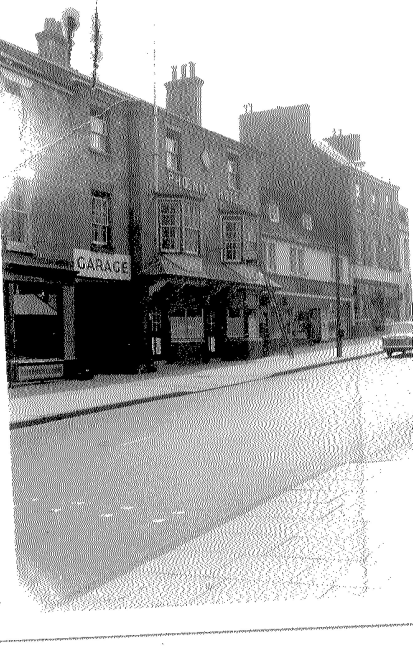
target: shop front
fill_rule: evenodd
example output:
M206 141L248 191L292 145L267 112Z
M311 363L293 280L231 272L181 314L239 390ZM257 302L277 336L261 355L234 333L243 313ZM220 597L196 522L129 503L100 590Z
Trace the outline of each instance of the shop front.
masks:
M150 288L149 315L152 356L155 361L188 363L196 361L205 362L212 358L231 360L259 357L264 353L265 309L261 304L260 296L267 290L262 274L256 277L252 269L243 269L209 264L199 259L195 261L182 256L162 256L159 261L156 276L154 267Z
M73 286L76 274L67 263L31 258L18 254L6 253L3 265L3 280L7 376L10 384L72 377L75 372L74 327L74 309Z
M280 303L282 310L281 315L285 322L288 337L294 346L311 345L334 339L336 335L336 302L334 296L311 296L291 294L280 291L281 298ZM269 349L275 351L282 347L283 337L279 321L276 317L274 310L270 308ZM340 304L341 326L347 338L349 334L350 316L350 301L348 297L343 297Z
M153 293L149 303L149 321L151 345L153 360L158 362L181 363L207 362L210 358L221 358L224 353L225 313L225 305L228 289L225 284L218 285L212 281L208 282L200 282L188 277L179 279L171 278L163 284Z

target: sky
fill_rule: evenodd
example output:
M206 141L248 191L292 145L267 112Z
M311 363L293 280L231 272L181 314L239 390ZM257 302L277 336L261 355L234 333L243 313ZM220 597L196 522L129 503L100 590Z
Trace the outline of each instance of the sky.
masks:
M395 0L391 3L374 0L341 1L307 0L236 2L229 0L198 2L181 1L133 2L129 0L98 0L98 9L102 27L102 60L98 71L100 81L148 101L153 101L155 79L158 105L165 106L165 82L171 79L171 67L194 61L197 75L204 79L202 113L203 127L238 140L238 118L247 102L256 110L306 103L310 104L312 137L319 140L332 134L333 129L361 134L361 157L366 163L365 169L377 176L400 186L399 201L412 210L413 193L410 154L412 147L411 112L411 35L412 13L410 0ZM72 0L73 6L61 0L25 0L6 4L2 11L0 38L29 50L37 52L36 32L42 31L45 17L60 19L64 8L74 6L80 12L80 27L75 33L72 66L84 74L91 74L92 68L90 33L95 0ZM154 44L156 52L156 64L154 70Z

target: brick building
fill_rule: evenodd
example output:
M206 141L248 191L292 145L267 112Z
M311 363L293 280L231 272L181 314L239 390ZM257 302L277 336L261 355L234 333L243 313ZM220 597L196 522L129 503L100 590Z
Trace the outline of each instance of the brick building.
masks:
M281 287L280 292L287 315L289 332L294 342L329 340L336 335L336 263L338 255L340 291L340 323L346 335L351 334L351 298L350 281L351 232L349 225L351 208L349 194L349 169L329 146L312 141L310 129L310 112L308 104L257 112L248 112L240 117L240 141L252 144L264 153L260 191L261 195L261 213L264 253L267 263L267 270ZM270 328L276 340L280 335L272 315Z
M290 337L296 342L326 340L335 336L337 312L337 270L341 326L347 335L382 328L385 317L397 316L401 294L411 296L410 273L402 276L393 244L407 237L407 212L398 209L397 187L374 178L361 167L359 136L335 136L320 143L312 140L308 105L244 114L240 119L240 142L202 128L202 81L195 73L195 64L183 65L178 79L176 66L166 87L166 111L99 83L92 89L91 80L71 68L69 39L58 22L46 18L44 30L37 35L37 55L0 40L0 91L7 115L14 159L9 161L14 181L2 195L2 247L7 367L10 382L74 375L80 372L136 372L141 366L179 360L258 356L279 349L283 336L272 296L279 288ZM373 252L370 234L378 232Z
M179 80L174 67L172 80L165 84L167 89L166 110L158 110L156 118L153 114L140 114L141 147L146 153L141 160L141 277L147 288L147 305L152 350L155 360L184 360L215 357L240 358L262 354L263 346L262 303L267 287L258 261L260 153L253 148L202 128L201 121L201 89L203 81L195 75L195 64L189 63L189 77L184 64ZM154 164L149 156L156 132L157 138Z
M400 317L407 320L412 318L412 287L410 261L409 240L409 233L408 210L404 206L399 206L400 247L400 259L401 273L400 282L401 304L401 312Z
M29 163L17 171L7 199L3 204L2 252L8 376L10 381L73 375L80 367L93 366L94 370L117 371L133 367L133 355L129 352L133 346L129 227L131 205L129 171L128 115L127 104L119 93L103 88L91 93L89 80L71 69L68 58L68 43L58 22L47 18L44 31L37 35L39 50L37 55L0 41L0 79L3 99L9 103L8 117L15 126L15 139L11 146L18 149L21 161L29 159ZM119 104L102 118L102 109Z
M400 285L401 278L400 255L400 235L398 193L400 187L377 178L368 172L360 158L360 136L355 134L344 135L340 132L326 139L329 145L345 157L350 165L351 175L351 222L353 245L352 266L354 313L354 326L355 334L366 334L384 329L386 319L394 320L400 317L401 298Z

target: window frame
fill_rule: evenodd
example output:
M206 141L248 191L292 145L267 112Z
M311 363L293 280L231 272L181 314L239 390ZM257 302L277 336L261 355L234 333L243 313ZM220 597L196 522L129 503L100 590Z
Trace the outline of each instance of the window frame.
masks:
M178 172L182 172L182 149L181 134L173 129L167 128L166 130L164 143L165 153L165 166L168 171ZM168 140L174 143L177 151L168 151ZM170 159L176 161L176 167L168 163L168 156L174 157Z
M102 154L109 154L109 138L108 117L106 113L106 109L92 108L90 111L90 146L93 151ZM94 119L102 123L102 133L93 129L93 121ZM102 143L103 143L103 146L97 146L94 142L94 137Z
M244 215L242 222L242 259L245 261L256 261L258 258L259 234L259 226L258 219L254 217L250 217L249 215Z
M200 344L204 339L205 334L204 311L202 307L197 307L193 308L189 307L183 307L179 310L176 310L171 312L169 317L171 330L171 344L189 343ZM184 332L184 336L175 335L175 324L171 320L180 321L180 327L177 327L178 332L180 330Z
M230 152L227 156L226 166L227 184L229 191L238 191L240 188L240 160L238 155L231 153ZM231 165L235 165L235 169L231 169Z
M222 261L226 263L242 263L243 243L243 238L242 219L238 217L223 216L222 219L221 229L222 245L221 249L222 251ZM231 224L235 224L235 236L232 240L228 240L226 233L226 226L231 223ZM228 257L227 253L228 251L228 246L234 246L233 250L235 251L235 257Z
M177 199L165 199L167 198L158 200L158 218L159 240L159 251L162 253L179 253L181 250L181 235L182 213L182 208L181 201ZM169 206L169 210L172 206L176 206L175 215L175 224L169 223L164 224L162 221L162 214L166 214L166 212L162 212L162 206ZM166 230L170 232L175 228L175 234L174 236L175 248L165 247L163 245L164 238L163 231ZM169 235L170 242L172 240L171 234Z
M279 223L280 221L280 211L279 204L275 203L269 203L268 205L268 209L269 219L271 223Z
M182 251L187 254L200 255L201 207L198 201L181 201L181 220L182 224L181 228L182 232ZM195 234L196 242L195 250L194 250L187 246L187 234ZM185 221L189 213L193 218L194 214L197 220L197 225L188 225Z
M5 226L6 242L6 248L9 250L17 250L27 252L32 249L32 224L31 215L33 188L33 184L32 180L23 176L16 176L13 181L9 194L2 207L2 220ZM15 225L19 225L21 215L23 216L22 235L21 239L12 237ZM22 210L13 205L13 200L23 195L24 209ZM16 185L20 184L27 185L23 191L17 191ZM16 222L15 215L18 215L18 221Z
M313 220L312 215L311 215L307 213L303 213L302 218L302 225L304 229L308 231L312 231L313 227Z
M104 192L96 190L92 190L91 195L91 212L92 240L91 244L92 248L100 250L106 249L111 249L112 245L112 217L111 194L108 192ZM102 223L94 220L95 214L94 206L98 200L102 203L101 208L101 214L102 212L103 200L106 204L106 223ZM99 231L99 229L106 235L105 240L100 241L95 237L95 233Z
M201 206L198 201L192 200L185 200L177 198L162 197L157 200L157 214L158 246L159 252L172 254L181 253L197 256L200 256L201 242L201 229L202 213ZM167 213L162 211L162 206L171 206L173 205L177 207L175 214L175 223L162 224L162 215ZM171 231L175 229L174 239L175 243L175 248L168 248L163 246L163 232L167 230ZM190 233L196 233L194 238L196 242L196 247L190 247L187 243L187 235ZM196 215L197 221L196 225L189 225L186 221L188 214Z

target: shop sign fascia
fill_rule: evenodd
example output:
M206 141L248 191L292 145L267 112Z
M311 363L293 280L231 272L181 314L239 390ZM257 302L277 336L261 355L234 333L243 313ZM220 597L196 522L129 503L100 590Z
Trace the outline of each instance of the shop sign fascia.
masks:
M109 280L131 280L131 273L130 256L117 254L98 253L83 249L74 249L74 270L78 272L79 277Z

